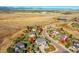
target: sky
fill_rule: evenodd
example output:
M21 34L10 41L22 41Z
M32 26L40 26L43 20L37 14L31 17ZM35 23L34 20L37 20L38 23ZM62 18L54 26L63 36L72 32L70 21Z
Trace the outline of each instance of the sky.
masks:
M79 1L77 0L0 0L0 6L79 6Z
M19 7L16 6L22 6L24 7L20 7L23 8L25 8L24 6L27 6L26 8L40 8L51 9L76 9L74 10L79 9L79 1L77 0L0 0L0 6L8 6L12 6L12 8L16 8L17 10ZM55 7L50 7L52 6L53 6ZM39 5L40 7L38 7ZM47 7L48 5L49 7ZM9 9L11 9L10 7ZM14 7L14 6L15 6L16 7ZM29 6L30 6L31 7L29 7ZM36 7L33 7L34 6ZM41 6L42 6L43 7L41 7ZM74 6L76 7L73 7ZM1 7L0 8L1 10Z

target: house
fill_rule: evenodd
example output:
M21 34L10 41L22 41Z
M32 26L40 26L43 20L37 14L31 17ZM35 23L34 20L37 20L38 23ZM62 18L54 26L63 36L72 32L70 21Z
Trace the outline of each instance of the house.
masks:
M60 33L57 31L53 31L53 33L51 34L56 35Z
M60 37L60 41L63 45L65 43L68 37L66 35L63 35Z
M68 37L66 35L62 35L60 39L66 41Z
M79 41L77 40L76 40L72 43L74 44L70 47L69 48L71 51L79 53Z
M22 53L23 52L25 47L24 43L20 42L19 42L15 44L14 49L16 53Z
M73 46L77 49L79 49L79 41L75 41L74 43L73 41Z
M16 47L24 49L22 48L26 48L25 47L24 43L20 42L19 41L16 45Z
M34 43L35 41L35 33L31 32L29 36L28 42L29 41L30 43Z
M33 32L32 31L29 35L29 37L35 37L35 33Z
M60 33L58 31L54 31L48 34L50 35L48 36L52 37L56 36Z
M48 46L45 40L47 39L42 38L38 38L36 39L36 43L38 46L42 46L47 47Z
M36 40L32 37L31 37L27 40L31 43L34 43L35 41Z

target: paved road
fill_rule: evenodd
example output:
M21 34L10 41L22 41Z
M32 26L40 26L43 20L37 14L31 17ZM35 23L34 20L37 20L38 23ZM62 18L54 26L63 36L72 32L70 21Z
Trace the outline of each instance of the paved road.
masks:
M46 30L46 26L44 29L44 35L50 40L51 40L52 43L55 47L56 45L57 51L53 52L56 53L69 53L70 51L66 48L60 44L59 44L54 40L50 37L49 36Z

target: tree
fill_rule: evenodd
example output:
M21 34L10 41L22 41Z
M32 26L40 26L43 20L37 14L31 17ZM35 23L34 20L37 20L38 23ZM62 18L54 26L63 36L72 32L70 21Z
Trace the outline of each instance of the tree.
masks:
M14 53L14 49L10 47L7 49L8 54L9 53Z

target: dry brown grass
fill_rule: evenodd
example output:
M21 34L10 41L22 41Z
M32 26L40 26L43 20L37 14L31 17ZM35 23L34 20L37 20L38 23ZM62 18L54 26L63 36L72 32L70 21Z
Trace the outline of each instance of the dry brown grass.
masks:
M54 13L46 14L42 14L38 13L40 14L32 13L21 13L23 12L17 13L18 12L14 13L9 13L11 14L5 13L0 13L0 44L1 46L4 41L5 43L4 45L8 44L8 42L6 40L10 38L13 34L21 30L26 28L27 25L42 25L43 26L54 23L56 22L56 18L61 16L65 16L70 19L71 19L76 16L79 16L79 14L65 15L64 15L60 13ZM5 42L5 41L6 41L7 42ZM1 48L1 47L0 46L0 48Z

